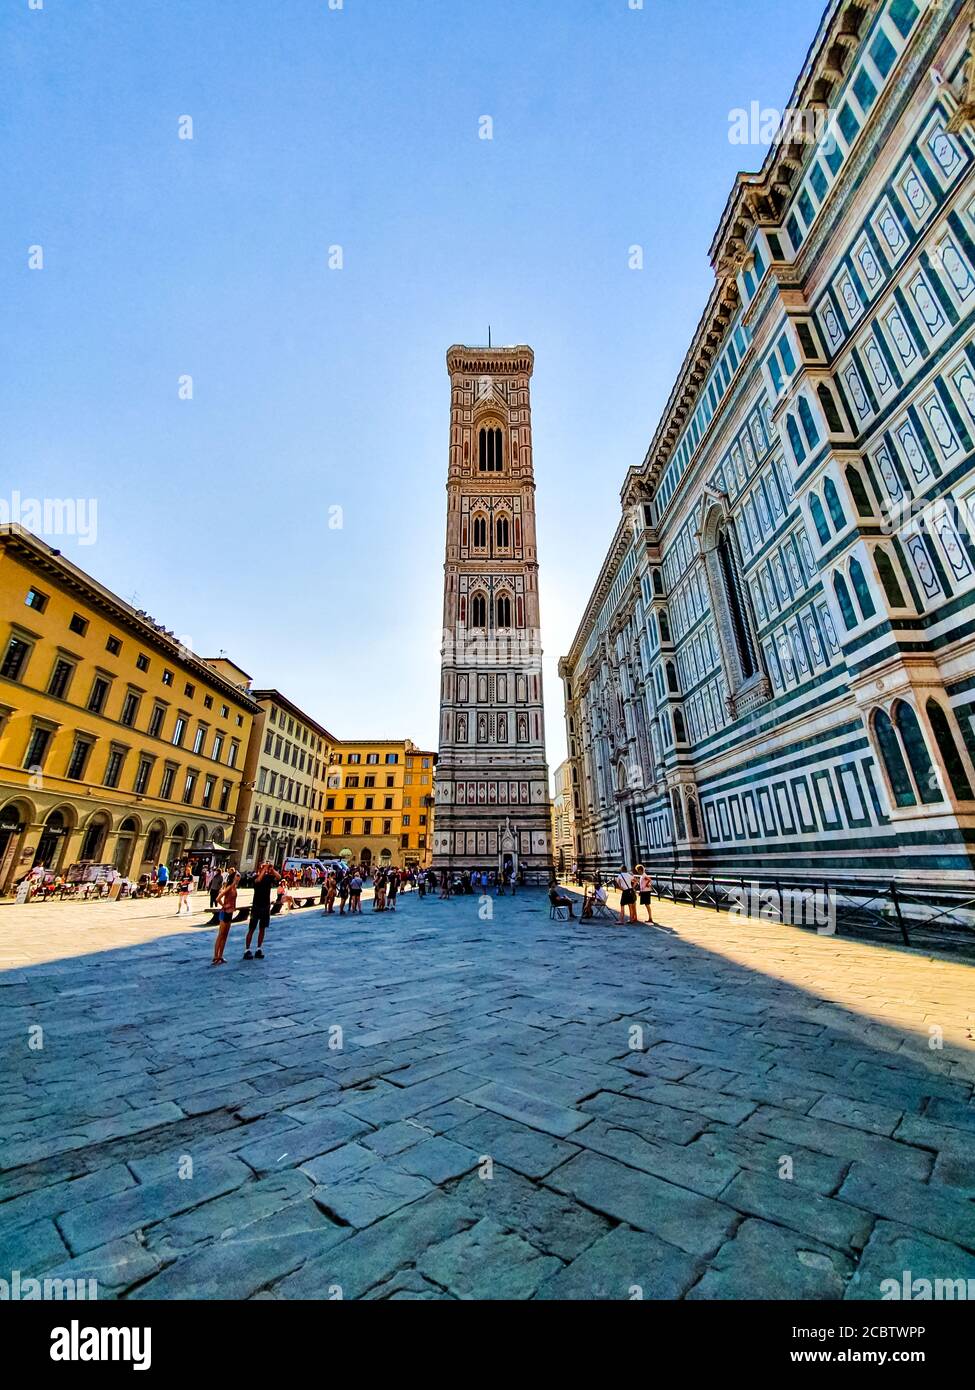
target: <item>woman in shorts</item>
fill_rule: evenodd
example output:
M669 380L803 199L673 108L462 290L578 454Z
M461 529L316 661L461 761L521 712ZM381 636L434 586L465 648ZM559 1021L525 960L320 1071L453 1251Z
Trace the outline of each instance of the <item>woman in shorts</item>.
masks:
M648 924L653 922L651 909L652 895L652 879L642 864L638 864L634 871L636 878L640 905L646 909Z
M628 912L630 923L637 923L637 912L636 908L637 896L634 877L624 865L619 872L616 878L616 887L621 891L619 924L623 926Z
M234 870L228 870L227 880L217 897L218 919L218 928L214 948L213 965L224 963L224 951L236 908L239 879L239 874Z

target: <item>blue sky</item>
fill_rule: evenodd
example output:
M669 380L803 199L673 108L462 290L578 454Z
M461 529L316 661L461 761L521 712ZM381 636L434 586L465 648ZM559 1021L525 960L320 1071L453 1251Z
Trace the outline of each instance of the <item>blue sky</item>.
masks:
M9 350L0 383L2 495L97 499L96 543L50 537L68 556L211 656L223 649L261 684L276 685L340 737L403 737L436 746L448 404L445 349L455 342L525 342L536 350L533 409L550 764L565 755L557 659L568 648L619 514L618 492L626 468L641 461L712 283L706 251L738 167L759 168L765 151L728 142L730 109L785 105L822 12L823 0L648 0L636 11L624 0L348 0L336 11L324 0L42 0L8 0L0 23L5 95L6 196L0 214ZM627 268L632 244L644 247L644 271ZM493 117L494 140L478 139L480 116ZM28 247L40 245L44 269L28 269ZM343 269L328 269L329 246L342 246ZM178 139L179 118L192 116L193 140ZM192 375L193 400L178 397L182 376Z

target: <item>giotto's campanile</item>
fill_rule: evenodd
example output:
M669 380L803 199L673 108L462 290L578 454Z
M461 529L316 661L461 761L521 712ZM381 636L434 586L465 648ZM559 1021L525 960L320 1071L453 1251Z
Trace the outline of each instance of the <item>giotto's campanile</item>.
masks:
M546 883L552 866L550 795L545 749L530 393L534 354L528 346L494 348L453 346L446 355L451 389L439 748L433 865L438 869L524 869L529 883Z

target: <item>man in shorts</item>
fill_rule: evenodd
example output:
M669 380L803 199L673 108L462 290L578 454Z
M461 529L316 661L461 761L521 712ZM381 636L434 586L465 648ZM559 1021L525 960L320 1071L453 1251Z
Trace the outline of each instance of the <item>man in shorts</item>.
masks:
M256 875L245 943L244 960L264 959L263 944L271 913L271 900L272 894L280 881L280 877L270 862L264 862L259 867ZM251 952L251 943L256 928L258 934L256 955Z

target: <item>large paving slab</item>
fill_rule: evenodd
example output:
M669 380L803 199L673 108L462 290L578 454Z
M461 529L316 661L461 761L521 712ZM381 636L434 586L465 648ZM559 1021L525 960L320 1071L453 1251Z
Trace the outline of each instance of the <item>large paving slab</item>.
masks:
M480 915L478 900L401 897L397 914L327 917L316 908L273 921L265 961L242 961L242 931L232 934L226 968L213 971L207 913L177 920L169 903L0 905L0 1277L97 1279L101 1298L635 1299L874 1298L886 1279L971 1280L975 1255L975 970L965 962L661 902L654 913L664 929L551 921L546 896L526 891Z

